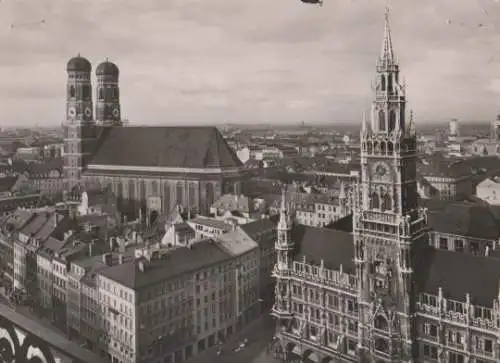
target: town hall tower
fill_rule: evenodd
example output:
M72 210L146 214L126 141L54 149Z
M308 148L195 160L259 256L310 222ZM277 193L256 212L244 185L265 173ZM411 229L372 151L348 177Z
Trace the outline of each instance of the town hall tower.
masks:
M381 54L376 66L376 80L373 88L374 96L369 120L363 119L361 135L361 181L354 210L353 223L356 274L359 282L358 287L359 318L358 343L359 354L362 361L377 361L377 359L402 362L412 362L415 331L412 321L416 291L414 281L416 256L426 243L426 219L423 212L418 209L416 177L417 145L412 113L407 120L405 87L400 79L398 62L393 51L388 10L386 10L384 36Z

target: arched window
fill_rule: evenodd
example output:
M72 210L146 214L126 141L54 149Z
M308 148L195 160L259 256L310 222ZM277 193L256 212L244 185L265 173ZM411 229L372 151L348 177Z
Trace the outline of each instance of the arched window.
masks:
M140 199L142 203L145 203L146 201L146 187L145 182L146 181L142 180L140 182Z
M195 185L192 183L190 183L188 187L188 199L189 205L191 208L196 206L196 192Z
M381 90L384 91L386 90L386 79L385 75L381 75Z
M215 196L214 189L212 183L208 183L206 186L206 202L210 207L214 202L214 194Z
M98 90L98 99L100 100L104 100L104 94L103 89L101 86Z
M392 75L389 74L387 77L387 90L388 92L392 92L393 90L393 80Z
M386 129L386 125L385 114L383 110L379 110L378 115L379 127L379 131L385 131Z
M390 352L389 351L389 347L387 341L384 339L380 338L375 340L375 350L386 353Z
M118 182L116 185L117 204L119 210L121 210L123 205L123 185L120 180Z
M135 184L133 180L129 180L128 185L128 199L131 201L135 201L136 197L135 188Z
M183 183L181 182L177 182L176 189L176 204L179 205L183 205L184 199L183 191L184 193Z
M373 209L377 209L380 207L380 203L378 194L376 192L372 192L370 196L370 208Z
M75 97L76 93L76 91L75 86L71 85L69 89L70 98L71 96L72 98Z
M82 87L82 94L83 98L89 98L91 94L91 90L89 85L86 85Z
M171 194L170 185L166 182L163 187L163 198L164 210L167 214L168 213L171 211Z
M389 154L392 154L394 150L394 145L393 143L389 141L388 143L387 141L387 149Z
M376 329L387 331L388 329L388 323L386 319L383 316L379 315L375 317L374 324L374 325Z
M393 110L392 109L389 113L389 131L394 131L396 127L396 112Z
M382 203L382 207L381 209L385 211L386 210L391 210L392 208L392 199L389 193L385 193L384 195L383 193Z
M115 87L112 90L112 96L114 100L115 98L115 100L119 98L119 89Z
M386 144L383 140L380 144L380 150L381 154L386 154Z

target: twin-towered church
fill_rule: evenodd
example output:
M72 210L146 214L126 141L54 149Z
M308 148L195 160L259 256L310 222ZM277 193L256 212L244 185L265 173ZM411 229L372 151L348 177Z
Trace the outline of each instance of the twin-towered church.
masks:
M175 124L176 120L164 120L165 126L124 126L121 117L119 70L115 64L106 60L97 66L95 92L91 82L92 64L85 58L79 55L67 62L67 86L66 119L64 126L64 175L68 191L80 186L109 186L121 205L136 210L140 208L165 213L180 205L193 211L206 213L212 203L225 193L242 194L242 164L216 127L175 127L166 125Z

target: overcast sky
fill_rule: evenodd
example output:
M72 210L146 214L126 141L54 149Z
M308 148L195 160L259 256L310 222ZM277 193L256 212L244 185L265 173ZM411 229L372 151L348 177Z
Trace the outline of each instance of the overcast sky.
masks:
M0 125L59 125L64 117L66 61L79 52L91 61L94 67L107 57L120 67L122 113L131 123L150 124L278 123L360 121L362 112L369 108L371 99L370 85L375 73L375 62L381 48L385 0L326 0L322 8L296 0L0 0ZM500 110L500 2L495 0L392 0L391 21L394 47L407 83L409 106L413 109L417 122L448 119L454 117L464 120L489 120Z

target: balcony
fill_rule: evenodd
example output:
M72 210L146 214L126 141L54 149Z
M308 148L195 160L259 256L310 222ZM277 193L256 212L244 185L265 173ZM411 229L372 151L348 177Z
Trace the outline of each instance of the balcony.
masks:
M390 224L395 226L399 224L399 222L396 215L383 213L384 212L370 211L363 211L362 214L362 218L365 222L382 223Z
M102 359L93 353L66 339L37 323L37 322L27 318L14 311L4 307L0 316L0 329L4 330L5 334L0 340L0 362L18 362L39 361L49 363L64 362L87 363L85 362L105 363Z

